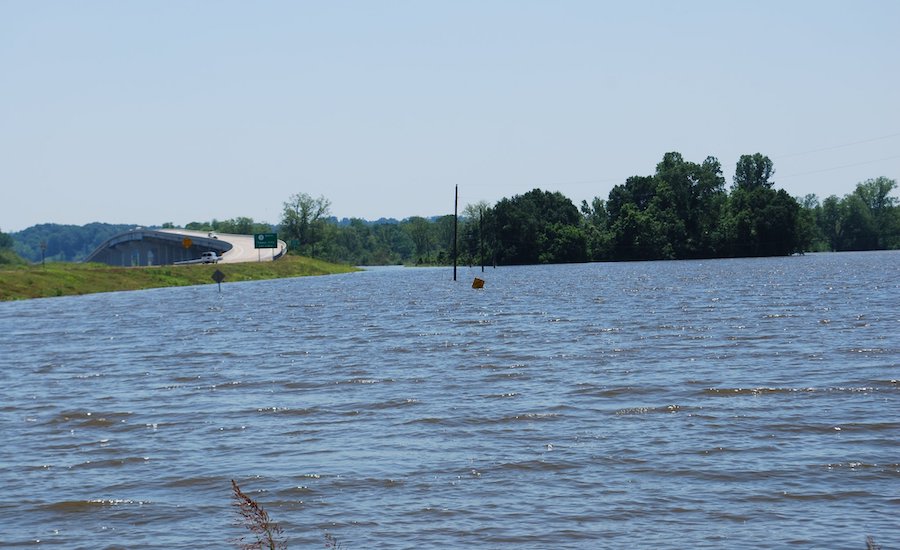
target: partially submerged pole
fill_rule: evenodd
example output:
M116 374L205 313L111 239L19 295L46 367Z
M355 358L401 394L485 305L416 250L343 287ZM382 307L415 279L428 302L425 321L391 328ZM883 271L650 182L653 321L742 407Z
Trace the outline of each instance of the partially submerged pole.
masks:
M481 272L484 272L484 261L483 238L483 209L479 209L479 251L481 267Z
M457 281L457 240L458 218L458 184L455 188L454 222L453 241L453 281Z

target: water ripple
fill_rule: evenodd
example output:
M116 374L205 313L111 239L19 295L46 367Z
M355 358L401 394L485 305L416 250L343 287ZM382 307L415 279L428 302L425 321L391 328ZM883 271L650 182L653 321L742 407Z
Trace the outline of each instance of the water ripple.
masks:
M505 268L488 271L484 292L450 281L447 270L386 268L345 276L229 284L121 293L0 304L0 419L5 445L0 448L0 546L52 545L69 548L224 548L241 535L229 497L233 478L285 528L290 547L321 547L325 530L349 548L741 548L857 548L869 533L885 548L900 546L896 517L900 443L900 341L895 297L900 295L900 253L888 252L692 262L649 262Z

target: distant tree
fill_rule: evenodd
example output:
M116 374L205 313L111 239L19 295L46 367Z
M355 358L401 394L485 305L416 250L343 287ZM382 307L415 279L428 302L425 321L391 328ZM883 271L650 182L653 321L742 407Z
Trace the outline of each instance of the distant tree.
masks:
M213 231L213 226L211 222L203 222L193 221L188 223L184 227L185 229L197 231Z
M372 247L371 243L372 235L371 226L361 219L354 218L349 220L348 224L341 226L334 224L329 224L330 234L326 241L329 245L329 252L326 258L336 262L346 262L355 265L372 265Z
M587 258L587 238L585 232L578 225L568 225L560 223L554 223L545 227L540 236L539 241L540 253L537 260L541 263L572 263L585 262Z
M734 188L750 191L757 188L771 188L774 182L771 179L775 172L773 164L770 158L759 153L751 155L742 155L738 160L733 180Z
M723 220L723 228L726 240L725 253L731 256L768 256L787 255L800 251L800 239L798 235L798 223L800 206L795 199L782 190L777 191L764 186L759 186L749 189L741 187L734 188L728 199Z
M481 263L483 254L486 263L491 263L490 242L486 228L487 224L485 220L489 216L490 204L484 200L466 205L460 218L460 258L463 263L477 264Z
M719 223L726 196L720 162L713 157L709 157L699 164L687 161L677 152L665 153L653 176L635 176L627 179L624 185L617 185L611 190L605 209L608 239L602 231L595 233L595 242L611 244L610 253L613 258L652 259L711 257L717 255L722 239ZM635 223L642 223L646 228L638 228Z
M497 262L503 264L523 264L552 263L566 261L585 261L587 257L586 238L573 238L571 231L561 231L562 227L569 226L578 231L584 231L581 227L581 215L573 203L559 192L554 193L535 189L524 194L501 200L490 210L489 221L492 232L494 250ZM585 244L583 249L571 250L572 242ZM556 239L565 239L569 244L556 243ZM564 251L564 257L556 256Z
M453 260L452 256L454 233L454 215L445 215L435 218L432 225L434 236L434 242L436 242L439 249L436 259L436 263L440 264L449 265Z
M879 178L869 179L857 184L854 193L859 196L874 215L875 215L897 205L898 199L889 195L897 186L897 181L884 177L877 177Z
M656 193L656 182L652 176L633 176L626 179L625 185L617 185L613 187L609 194L606 204L606 208L609 218L609 223L615 223L620 215L621 210L625 204L630 204L640 211L646 210L649 206Z
M305 193L297 193L284 202L280 230L286 239L295 240L299 243L299 252L305 255L312 256L316 255L316 246L324 236L326 219L330 214L330 201L323 196L314 198Z
M370 241L372 245L371 265L384 265L401 264L404 260L412 257L415 245L407 232L398 223L380 223L372 226L372 237Z
M893 249L900 248L900 206L897 198L889 195L896 187L896 181L884 177L880 177L859 183L853 192L841 198L833 195L825 199L817 210L816 222L822 238L827 244L827 248L835 251L885 249Z
M222 220L213 219L205 222L191 222L185 225L185 229L230 234L251 235L257 233L266 233L274 231L272 225L264 222L257 222L249 217L239 217L235 218Z
M11 236L0 231L0 249L12 249L14 245L14 242Z
M881 249L898 247L900 239L900 207L898 207L898 198L889 195L897 186L897 181L884 177L880 177L860 182L856 187L853 194L860 198L869 210L874 226L875 239L874 248Z
M822 202L819 223L820 230L823 234L831 251L835 251L843 249L844 230L844 206L839 198L835 195L831 195Z
M14 248L14 241L11 236L0 231L0 265L4 266L21 265L26 263L22 258L15 253Z
M609 216L606 206L606 202L598 197L595 197L590 204L586 201L582 201L581 210L584 219L585 235L587 240L588 260L597 261L611 259L611 234L608 229L609 223Z
M649 209L641 211L635 203L625 203L611 225L611 239L612 259L621 260L639 260L670 259L674 257L674 252L664 236L666 232L655 212Z
M423 217L415 216L404 221L403 227L414 244L415 250L416 263L429 263L433 262L432 254L435 245L434 241L435 237L433 229L429 226L433 224Z
M843 199L841 211L843 218L842 223L843 237L839 250L850 250L857 251L878 249L878 238L877 223L872 211L864 199L859 194L853 193L848 195Z
M823 251L828 250L827 241L821 230L819 221L822 215L822 209L818 197L814 194L808 194L797 200L800 207L798 218L798 226L797 230L799 251L803 252L812 251Z

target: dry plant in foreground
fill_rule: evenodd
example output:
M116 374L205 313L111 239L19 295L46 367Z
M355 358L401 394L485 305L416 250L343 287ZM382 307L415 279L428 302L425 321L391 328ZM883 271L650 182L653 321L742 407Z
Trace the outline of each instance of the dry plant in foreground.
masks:
M325 533L324 537L325 539L325 548L331 550L342 550L343 546L339 543L335 537L329 533Z
M250 531L255 538L255 542L247 543L243 537L240 540L242 550L286 550L287 546L283 538L282 532L279 526L271 520L267 512L253 499L241 491L236 482L232 480L233 497L239 514L242 519L241 523Z

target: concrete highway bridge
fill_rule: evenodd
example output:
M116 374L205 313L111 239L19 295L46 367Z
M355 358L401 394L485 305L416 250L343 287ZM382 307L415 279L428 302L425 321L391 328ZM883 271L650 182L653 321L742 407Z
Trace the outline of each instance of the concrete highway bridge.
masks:
M287 244L283 241L278 239L276 248L257 249L254 245L254 236L178 229L153 229L137 228L111 237L86 258L84 262L96 262L116 266L137 266L166 265L194 260L198 260L203 252L214 252L221 258L220 263L231 263L265 261L275 261L287 251Z

